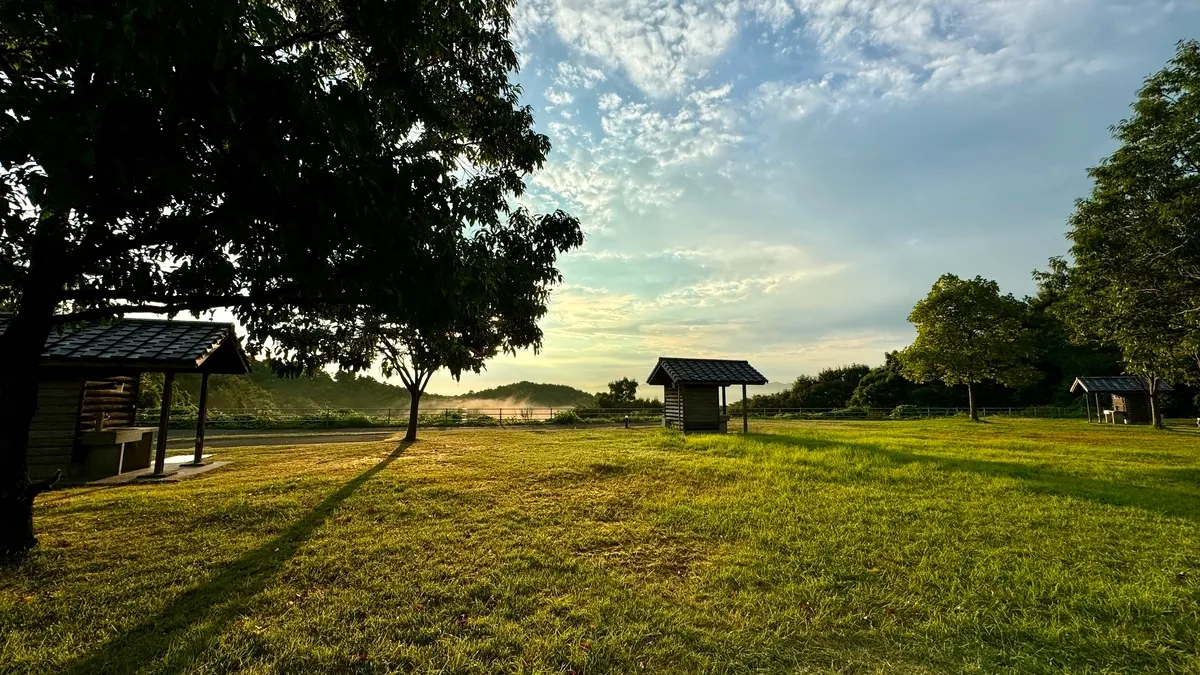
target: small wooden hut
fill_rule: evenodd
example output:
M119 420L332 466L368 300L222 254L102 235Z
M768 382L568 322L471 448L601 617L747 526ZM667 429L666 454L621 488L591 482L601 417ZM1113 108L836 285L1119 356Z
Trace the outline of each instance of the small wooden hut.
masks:
M1089 421L1095 420L1102 423L1107 421L1115 423L1119 421L1130 424L1153 424L1151 408L1149 381L1139 376L1123 375L1104 377L1077 377L1069 390L1073 393L1084 393ZM1174 391L1170 385L1160 380L1155 383L1155 394ZM1101 408L1102 396L1111 401L1111 407L1106 409ZM1104 412L1112 413L1105 416Z
M647 380L648 384L664 386L664 426L687 432L700 431L726 433L728 418L726 391L727 386L740 384L742 388L743 432L748 430L746 398L746 385L764 385L768 381L746 361L711 359L673 358L661 357Z
M203 450L203 427L206 416L208 375L249 373L249 362L239 343L232 324L209 322L145 319L124 319L67 330L48 337L39 366L38 408L31 425L28 455L30 476L37 478L50 476L60 469L69 480L100 478L149 467L154 446L154 475L165 476L167 424L176 373L197 373L202 375L198 412L195 462L200 463ZM156 444L154 427L135 427L140 380L142 372L165 373ZM10 318L0 314L0 335L7 329Z

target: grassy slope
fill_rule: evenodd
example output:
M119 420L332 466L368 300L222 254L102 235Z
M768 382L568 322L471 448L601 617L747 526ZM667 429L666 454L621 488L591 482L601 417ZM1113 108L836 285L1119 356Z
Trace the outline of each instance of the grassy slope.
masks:
M62 491L40 500L36 520L44 545L20 569L0 571L0 670L8 672L560 672L1197 672L1200 592L1200 435L1127 428L1090 428L1081 422L1003 421L982 426L942 419L928 422L756 424L752 438L671 435L657 430L481 430L435 433L408 449L385 443L221 449L235 465L180 484Z

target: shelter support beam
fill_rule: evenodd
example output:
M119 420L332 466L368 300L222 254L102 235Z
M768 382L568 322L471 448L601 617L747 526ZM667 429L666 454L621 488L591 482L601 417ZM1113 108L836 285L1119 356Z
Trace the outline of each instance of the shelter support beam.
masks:
M195 448L193 461L182 466L195 467L204 466L203 456L205 432L207 409L207 402L209 375L207 372L202 375L198 406L197 424L195 442Z
M164 378L158 435L156 442L156 450L154 468L152 476L165 476L165 460L167 440L169 432L169 416L172 403L175 372L166 372Z
M747 386L742 383L742 402L743 424L743 434L748 434L748 416L747 393Z

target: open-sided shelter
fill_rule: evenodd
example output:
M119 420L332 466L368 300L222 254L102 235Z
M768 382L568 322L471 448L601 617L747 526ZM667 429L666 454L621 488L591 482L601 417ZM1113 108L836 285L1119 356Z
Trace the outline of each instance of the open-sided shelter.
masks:
M1101 395L1111 397L1112 421L1116 422L1119 416L1128 424L1153 424L1150 400L1150 391L1148 379L1139 376L1123 375L1103 377L1077 377L1069 390L1073 393L1084 393L1089 421L1093 420L1093 409L1097 421L1104 422L1105 418L1101 411ZM1174 391L1169 384L1160 380L1155 382L1155 394Z
M144 319L121 319L108 323L66 328L48 337L39 365L38 407L31 426L28 456L31 477L47 477L60 470L71 479L99 478L149 467L155 428L134 427L142 372L165 373L153 474L163 477L169 412L176 373L202 374L198 411L195 464L201 463L209 374L248 374L249 362L230 323ZM0 314L0 335L7 329L10 318Z
M742 385L743 432L748 431L746 385L765 385L768 380L744 360L701 359L660 357L647 382L651 385L664 386L664 425L687 432L697 431L726 432L728 419L726 388L732 385Z

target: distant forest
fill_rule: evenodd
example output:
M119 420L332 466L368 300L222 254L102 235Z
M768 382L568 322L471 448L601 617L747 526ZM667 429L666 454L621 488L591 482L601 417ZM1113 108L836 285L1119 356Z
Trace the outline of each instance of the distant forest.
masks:
M267 410L291 408L348 409L357 410L409 407L409 395L404 387L379 381L370 376L344 372L333 374L320 372L311 377L283 378L274 375L266 362L255 363L249 376L212 375L209 382L209 408L222 410L243 409ZM531 407L586 406L594 402L593 395L569 386L524 381L454 396L443 396L427 393L421 399L424 408L450 407L464 405L475 407L482 401L497 405L527 405ZM197 375L177 376L174 403L175 408L190 408L199 397L200 379ZM161 401L162 375L148 374L143 377L139 406L145 409L158 407Z
M1068 391L1075 378L1081 376L1113 376L1126 371L1118 348L1073 342L1069 331L1053 310L1061 298L1043 286L1037 295L1024 299L1024 326L1029 332L1032 343L1029 362L1037 374L1036 380L1027 386L1011 388L988 380L975 386L978 405L982 407L1020 407L1047 406L1084 408L1083 397ZM852 407L891 408L901 405L924 407L967 407L968 399L966 385L949 386L937 381L922 383L914 382L905 377L897 352L888 352L881 366L853 364L823 370L815 376L800 375L789 389L776 393L753 396L749 402L750 408L823 408L836 409ZM1169 416L1192 416L1197 414L1197 392L1185 383L1175 382L1175 392L1160 395L1162 410Z

